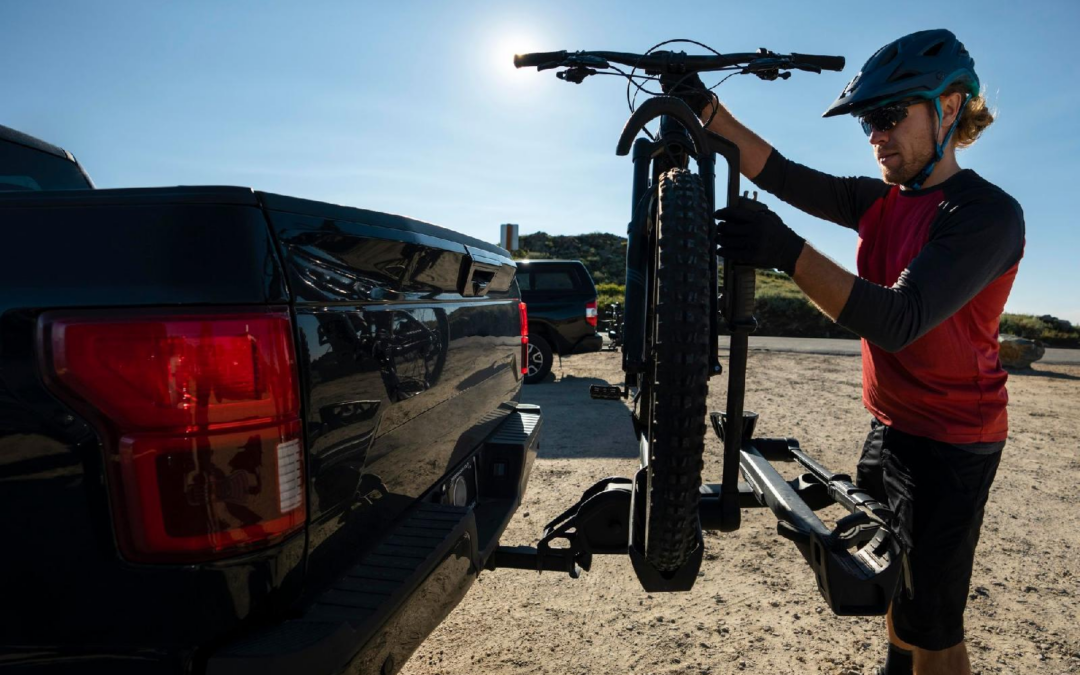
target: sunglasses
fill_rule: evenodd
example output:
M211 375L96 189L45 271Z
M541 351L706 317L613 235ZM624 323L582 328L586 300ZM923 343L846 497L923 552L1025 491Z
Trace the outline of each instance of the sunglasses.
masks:
M901 121L907 117L909 106L919 102L909 100L883 106L872 110L858 117L862 129L868 138L874 130L881 132L890 131Z

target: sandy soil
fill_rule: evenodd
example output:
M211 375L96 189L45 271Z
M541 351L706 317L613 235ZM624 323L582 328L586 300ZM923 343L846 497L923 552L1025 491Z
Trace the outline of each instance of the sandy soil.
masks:
M870 673L882 662L887 647L883 618L836 618L825 606L797 549L775 533L775 518L765 509L744 511L742 529L736 533L706 535L706 560L694 590L683 594L645 594L624 556L597 556L591 570L576 581L560 574L502 570L483 573L463 602L422 646L402 671L405 675L539 673L564 674L621 673ZM968 643L976 673L1080 673L1080 494L1080 366L1036 366L1036 370L1009 379L1011 436L991 495L976 562L966 618ZM591 402L588 385L623 381L617 354L603 353L565 358L547 382L525 388L523 399L543 405L545 420L542 445L525 501L503 538L504 545L535 544L544 524L569 505L595 480L610 475L630 476L636 468L636 447L625 406L618 402ZM752 352L746 408L760 412L759 436L792 436L834 471L853 471L870 418L860 404L860 361L858 357ZM719 482L719 441L707 437L706 482ZM714 380L709 409L722 410L725 383ZM822 512L828 518L844 514L835 508Z

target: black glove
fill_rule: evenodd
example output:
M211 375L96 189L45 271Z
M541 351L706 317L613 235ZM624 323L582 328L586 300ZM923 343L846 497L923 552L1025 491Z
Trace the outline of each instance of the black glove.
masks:
M722 221L719 225L719 253L725 260L765 269L777 269L793 276L796 263L804 247L805 240L784 224L780 217L763 205L755 203L753 209L742 206L727 207L716 212L714 216Z
M662 74L660 80L661 88L664 94L680 98L700 117L706 106L713 102L715 97L712 92L707 89L697 73L691 72L682 74L674 74L666 73Z

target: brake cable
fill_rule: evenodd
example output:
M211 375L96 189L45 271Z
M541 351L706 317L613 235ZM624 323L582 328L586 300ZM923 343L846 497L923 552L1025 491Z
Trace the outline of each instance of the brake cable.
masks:
M634 83L637 89L631 98L630 87L631 77L634 77L633 73L638 70L641 60L648 56L662 46L675 43L684 44L691 44L702 48L717 56L724 56L719 51L701 42L685 38L678 38L664 41L655 45L643 53L627 77L628 81L626 97L631 115L636 109L636 98L639 90L654 96L664 95L662 91L658 93L650 91L641 86ZM720 72L724 70L731 70L731 73L710 87L706 88L710 93L735 74L739 74L742 70L737 66L708 72ZM715 105L709 118L703 125L707 127L712 122L719 110ZM657 140L648 129L643 129L644 133L653 141ZM677 82L681 84L682 80L697 72L687 73ZM647 77L647 79L659 82L660 77Z
M626 99L631 115L636 111L636 100L639 93L655 96L665 95L663 91L658 92L648 89L642 82L661 82L661 76L639 75L641 61L662 47L671 44L691 44L702 48L719 57L724 55L707 44L694 40L685 38L675 38L658 43L639 56L638 60L628 73L609 62L603 63L603 67L616 72L606 72L590 67L594 65L600 67L600 63L581 63L570 66L556 75L564 81L580 84L586 77L594 75L621 76L627 80ZM748 66L732 66L702 72L717 72L730 71L730 73L704 90L711 93L735 74L754 74L764 79L776 79L779 74L773 74L776 69L757 71ZM708 127L718 114L719 106L714 106L708 119L704 121L704 126ZM687 78L698 73L698 71L690 71L677 81L675 86L680 85ZM657 136L646 128L641 131L653 142L657 141ZM763 49L758 52L764 57L773 56L772 52ZM558 65L551 64L552 69Z

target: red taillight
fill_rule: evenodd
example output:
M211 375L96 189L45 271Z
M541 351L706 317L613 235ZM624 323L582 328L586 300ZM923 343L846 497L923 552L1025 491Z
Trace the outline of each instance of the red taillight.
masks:
M284 310L264 312L191 315L132 314L119 317L100 314L45 315L42 320L42 346L47 360L47 380L103 418L109 436L106 465L119 543L125 558L141 562L191 562L219 558L275 543L303 527L306 518L298 384L289 316Z
M525 376L528 372L528 326L527 307L525 302L519 302L520 327L522 352L521 357L521 374Z
M586 321L595 328L598 323L598 311L596 298L586 303L585 308Z

